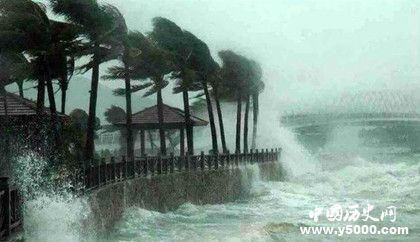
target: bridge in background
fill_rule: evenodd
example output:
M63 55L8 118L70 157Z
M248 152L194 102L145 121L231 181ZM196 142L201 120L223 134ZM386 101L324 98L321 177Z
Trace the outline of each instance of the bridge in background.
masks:
M292 129L296 134L299 141L308 149L315 152L326 145L337 134L341 128L351 126L355 127L352 132L356 132L353 137L358 137L365 146L378 147L396 147L407 148L413 151L418 151L420 146L420 100L415 93L411 94L393 91L376 91L353 94L346 94L337 99L332 99L325 102L316 102L310 107L307 105L303 107L294 107L294 110L288 110L281 118L281 125Z
M302 107L290 110L281 117L281 122L284 126L296 129L307 127L322 126L352 125L369 126L397 125L416 126L420 126L420 100L416 95L394 91L375 91L373 92L367 92L351 94L343 94L340 98L329 100L325 103L320 102L316 105L310 108L302 108Z

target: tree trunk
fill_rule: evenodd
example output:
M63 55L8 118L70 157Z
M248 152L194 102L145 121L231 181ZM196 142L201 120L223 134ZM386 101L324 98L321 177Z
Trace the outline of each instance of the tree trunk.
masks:
M61 113L64 114L65 114L66 110L66 100L68 85L67 75L63 75L63 80L61 80Z
M94 140L95 138L96 108L98 90L99 76L99 65L100 63L98 50L99 48L99 44L95 44L95 52L93 56L93 63L91 84L90 97L89 108L89 112L87 128L87 134L84 157L85 161L91 161L94 157L94 151L95 147Z
M58 122L57 112L53 86L51 78L50 78L48 73L46 73L47 77L46 83L47 85L48 98L49 102L51 117L52 130L54 138L54 142L55 142L54 146L59 146L60 144L60 134Z
M254 149L256 149L257 128L258 123L259 107L259 94L254 94L252 98L253 102L253 129L252 140L252 144L251 148Z
M182 127L180 130L180 156L184 156L185 154L185 135L184 130Z
M202 83L206 99L207 104L207 108L209 119L211 131L212 141L212 152L214 153L218 153L217 133L215 123L214 117L212 104L211 99L208 88L207 84L204 80L203 83Z
M5 92L4 86L0 86L0 92L4 99L3 105L5 115L4 117L4 121L0 127L2 131L0 132L4 134L5 147L4 145L4 153L3 157L0 157L0 165L1 167L0 172L0 176L6 176L6 177L10 176L10 138L9 129L10 129L9 125L10 125L8 112L7 95L6 90Z
M220 102L217 91L217 87L214 87L214 91L215 95L214 94L215 99L217 112L218 116L219 126L221 139L222 145L223 153L227 153L227 148L225 136L223 119L221 107Z
M240 147L241 149L240 142L241 134L240 136L241 130L241 119L242 103L241 92L239 89L237 96L237 116L236 133L236 153L240 153Z
M24 97L23 82L24 81L21 82L17 82L19 92L19 96L23 98L24 98Z
M249 118L250 100L250 95L248 94L246 98L245 116L244 117L244 142L243 140L244 146L244 152L247 153L248 151L248 128Z
M126 93L125 91L126 103L126 129L127 137L126 135L127 151L127 155L128 161L133 162L134 160L134 144L133 140L132 119L132 108L131 83L129 69L128 63L124 62L125 70L125 87ZM125 53L126 56L129 53Z
M188 91L186 90L184 91L183 92L183 99L185 118L186 131L187 141L187 145L188 153L191 155L195 154L194 153L193 134L193 128L191 122L190 112L189 99Z
M158 116L159 128L160 146L160 151L161 155L166 155L166 142L164 126L163 106L162 90L159 87L159 89L157 92L157 100Z
M36 107L37 111L37 114L40 120L42 120L42 115L44 110L45 96L45 80L42 78L38 80L37 93L37 103Z

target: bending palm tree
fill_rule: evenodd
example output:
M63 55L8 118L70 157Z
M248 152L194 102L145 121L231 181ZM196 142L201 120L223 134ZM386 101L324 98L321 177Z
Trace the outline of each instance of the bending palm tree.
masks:
M236 97L230 97L236 99L237 105L237 116L236 129L235 148L235 152L239 153L241 150L241 141L240 143L241 135L242 104L245 88L248 78L249 80L249 61L244 57L233 52L233 51L228 50L219 52L219 55L223 62L223 65L221 71L221 75L222 79L225 83L224 87L227 91L228 95L234 94Z
M182 92L183 98L187 139L188 153L194 154L193 131L191 120L189 97L189 91L196 91L204 89L208 106L209 117L211 124L213 152L217 152L217 136L215 127L213 114L208 87L208 78L214 67L210 53L206 44L189 32L183 30L173 22L167 19L161 17L153 18L153 24L154 28L151 36L158 44L158 45L174 54L177 67L177 72L173 73L172 77L178 80L177 85L174 89L174 93L178 93Z
M77 25L81 28L81 33L86 39L78 53L80 55L92 55L90 62L80 68L86 71L91 69L92 73L89 108L89 114L84 159L91 160L94 155L94 135L95 125L99 75L99 68L100 64L109 60L114 59L118 56L118 48L121 49L121 39L118 38L123 36L126 31L125 21L124 23L122 16L116 8L111 5L101 5L95 0L50 0L51 5L54 13L64 16L68 21Z
M164 79L165 74L169 73L173 70L172 57L168 52L159 48L145 36L139 32L130 32L128 36L128 41L131 49L127 64L125 67L113 67L108 70L108 75L104 77L107 79L121 79L124 77L128 77L133 80L150 80L140 85L128 85L127 81L125 89L119 89L115 90L115 95L127 95L127 90L134 92L150 88L143 96L149 96L155 93L157 94L158 120L159 122L160 150L161 155L166 155L166 144L165 131L163 125L164 121L163 110L163 104L162 89L166 87L169 82Z

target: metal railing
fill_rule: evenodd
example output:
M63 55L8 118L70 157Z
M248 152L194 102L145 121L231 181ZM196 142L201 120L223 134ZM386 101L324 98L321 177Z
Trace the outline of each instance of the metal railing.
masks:
M105 159L95 160L83 168L82 175L79 180L84 190L92 190L110 184L137 177L157 176L180 172L201 171L209 170L228 169L241 165L258 163L273 162L277 161L281 153L281 148L274 149L252 150L248 153L242 153L210 154L206 155L202 152L198 155L175 156L172 154L168 156L142 157L138 157L133 161L129 161L123 156L118 163L113 156L108 162Z
M5 239L11 235L11 233L21 227L22 223L21 211L20 206L21 208L21 200L19 195L17 189L10 186L8 177L0 177L0 240Z

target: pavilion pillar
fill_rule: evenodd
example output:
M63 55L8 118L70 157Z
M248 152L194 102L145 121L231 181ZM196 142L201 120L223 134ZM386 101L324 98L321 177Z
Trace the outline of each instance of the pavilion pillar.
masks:
M182 127L180 130L180 153L181 157L183 155L185 155L185 135L184 130Z
M144 157L146 153L145 152L145 132L142 128L142 130L140 130L140 135L141 149L140 147L141 152L141 156Z

